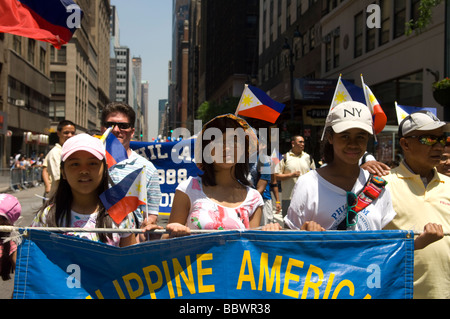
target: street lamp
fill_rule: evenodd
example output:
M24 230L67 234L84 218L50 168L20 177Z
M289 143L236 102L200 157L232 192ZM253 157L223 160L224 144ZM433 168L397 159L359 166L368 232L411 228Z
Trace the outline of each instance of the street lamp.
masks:
M294 59L294 54L293 50L294 44L295 39L302 38L302 36L297 27L295 31L291 40L291 46L287 37L285 38L285 42L282 48L284 52L285 51L289 51L289 60L290 82L290 111L291 119L293 122L294 118L294 101L295 97L294 90L294 72L295 68Z

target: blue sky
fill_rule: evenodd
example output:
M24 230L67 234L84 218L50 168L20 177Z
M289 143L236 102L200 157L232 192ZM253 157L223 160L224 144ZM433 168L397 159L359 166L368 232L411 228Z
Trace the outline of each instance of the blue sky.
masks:
M172 0L111 0L111 5L116 6L119 15L120 33L120 44L129 47L132 56L142 57L142 80L149 80L149 141L153 137L157 137L157 119L156 117L159 99L168 99L168 64L171 59L172 35Z

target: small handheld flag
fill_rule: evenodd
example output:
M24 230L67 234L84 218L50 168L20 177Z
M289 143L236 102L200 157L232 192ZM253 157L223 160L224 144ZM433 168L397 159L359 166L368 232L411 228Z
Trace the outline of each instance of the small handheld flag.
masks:
M235 114L251 118L254 118L266 121L274 124L284 109L285 105L275 101L271 98L262 90L252 86L246 85L242 95Z
M428 108L416 107L410 106L400 105L396 102L395 101L395 106L398 123L399 124L409 115L416 112L421 111L429 111L436 116L437 116L437 112L436 108Z
M43 1L29 0L2 0L0 3L0 32L13 34L51 43L55 47L58 49L63 45L69 42L77 28L80 28L81 20L83 16L83 12L79 6L72 0L47 0Z
M106 145L105 150L106 148L106 160L108 165L108 169L120 162L127 159L128 157L127 151L117 138L116 138L114 134L108 134L105 141Z
M116 224L120 224L128 214L136 210L141 205L147 205L146 179L144 167L132 172L123 179L117 184L110 188L100 195L100 198L106 210Z
M368 86L364 82L362 75L361 74L361 79L364 91L366 102L366 104L369 108L372 114L373 118L373 122L374 130L375 134L380 134L385 127L387 123L387 117L382 109L380 104Z

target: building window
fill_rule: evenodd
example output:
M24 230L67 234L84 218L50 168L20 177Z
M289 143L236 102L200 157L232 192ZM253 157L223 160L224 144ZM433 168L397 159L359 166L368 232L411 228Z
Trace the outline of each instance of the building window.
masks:
M380 2L381 14L381 27L379 31L379 44L382 45L390 41L390 25L391 5L391 1L393 0L381 0Z
M66 91L66 76L65 72L51 72L52 83L51 88L51 93L54 94L60 94L64 95Z
M41 72L45 73L46 71L46 50L42 48L40 48L39 63L39 68Z
M363 52L363 13L361 12L355 16L354 21L354 56L355 58L361 56Z
M332 46L331 43L331 39L329 36L325 44L325 57L326 61L325 68L326 72L330 71L332 66L331 65L331 58L332 54L331 50Z
M36 41L33 39L28 39L28 52L27 57L29 62L33 64L35 63L35 47Z
M14 36L13 41L13 47L14 51L16 51L20 56L22 53L22 38L18 36Z
M406 12L406 0L394 0L394 38L400 37L401 36L405 34Z
M366 52L368 52L374 50L376 45L376 29L374 28L366 28Z
M339 33L335 35L333 41L333 64L335 68L339 67L340 63L340 35Z

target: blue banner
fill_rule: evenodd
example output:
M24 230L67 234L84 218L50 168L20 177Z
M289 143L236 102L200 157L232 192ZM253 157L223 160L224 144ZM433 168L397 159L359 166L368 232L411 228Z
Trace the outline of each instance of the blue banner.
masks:
M150 142L131 142L130 147L139 154L151 161L158 171L161 191L162 195L159 212L163 214L170 213L176 188L180 182L191 176L196 176L201 173L194 161L194 153L195 137L178 142L166 142L162 143Z
M339 232L335 231L317 232L284 231L276 232L248 231L226 231L144 243L124 248L113 247L83 239L31 229L27 231L18 250L14 294L15 299L87 298L126 299L142 298L149 299L315 299L408 299L413 297L413 233L405 231Z

